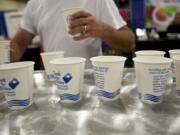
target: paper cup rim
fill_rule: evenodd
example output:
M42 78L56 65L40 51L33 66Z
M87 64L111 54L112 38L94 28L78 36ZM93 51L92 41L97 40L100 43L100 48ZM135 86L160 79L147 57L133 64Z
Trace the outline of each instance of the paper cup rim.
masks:
M170 50L167 52L174 54L180 54L180 49L172 49L174 50Z
M71 11L77 9L84 9L81 7L75 7L71 8L68 8L61 11L61 13L66 13L64 12Z
M126 60L126 57L120 56L95 56L97 57L92 57L90 60L93 62L107 63L121 62Z
M178 55L176 55L172 57L174 60L180 60L180 54Z
M51 55L51 56L59 54L64 54L64 51L55 51L51 52L43 52L39 54L42 56L47 56Z
M136 51L135 54L138 55L150 56L159 55L163 55L166 53L164 51L154 50L142 50L140 51Z
M174 61L172 59L163 57L136 57L132 59L134 60L133 61L137 63L141 63L152 64L160 64L171 63Z
M65 57L67 58L77 60L81 60L83 62L87 61L86 60L86 58L80 57Z
M67 57L65 58L60 58L54 59L50 61L50 64L57 65L66 65L79 64L86 61L86 59L82 57Z
M0 44L3 43L10 43L10 40L0 40Z
M5 70L12 70L16 69L25 68L31 66L35 64L35 62L31 61L27 61L25 62L15 62L7 64L0 65L0 71Z

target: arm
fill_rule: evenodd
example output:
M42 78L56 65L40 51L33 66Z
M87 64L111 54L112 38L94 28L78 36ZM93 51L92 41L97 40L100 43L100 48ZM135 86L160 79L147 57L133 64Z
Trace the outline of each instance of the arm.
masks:
M89 13L84 11L81 11L76 13L72 16L72 20L71 23L69 27L70 30L69 31L70 34L74 35L78 33L84 33L77 37L74 37L74 41L75 39L76 41L85 39L89 37L97 38L101 38L103 40L108 44L110 48L123 52L131 52L135 47L135 37L131 30L126 26L123 27L119 29L118 30L107 24L103 22L97 21L96 18Z
M31 42L34 36L34 35L21 28L19 28L19 29L14 37L12 38L11 43L11 48L10 46L11 50L10 48L11 52L11 60L12 62L19 61L27 48L27 47Z
M110 26L109 27L108 25L104 27L104 30L102 30L102 34L101 38L109 45L109 47L118 51L125 52L132 52L135 48L135 37L132 31L130 31L130 29L126 26L123 27L118 30L115 29Z

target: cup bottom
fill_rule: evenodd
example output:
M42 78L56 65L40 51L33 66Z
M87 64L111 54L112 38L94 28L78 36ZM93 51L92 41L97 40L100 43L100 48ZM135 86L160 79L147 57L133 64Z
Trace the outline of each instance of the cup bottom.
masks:
M8 106L9 109L13 110L17 110L24 109L30 107L33 103L32 98L28 98L30 99L22 100L12 100L7 102Z
M120 89L118 89L118 90L112 93L106 91L100 90L98 94L100 100L107 101L114 101L118 99L120 94Z
M145 94L139 93L139 98L143 103L152 104L158 104L162 103L163 98L162 94L161 96L151 95L153 94L146 94L148 93Z
M65 94L61 94L59 95L60 99L60 102L66 104L71 104L80 102L81 98L82 98L80 93L76 94L72 94L64 93Z

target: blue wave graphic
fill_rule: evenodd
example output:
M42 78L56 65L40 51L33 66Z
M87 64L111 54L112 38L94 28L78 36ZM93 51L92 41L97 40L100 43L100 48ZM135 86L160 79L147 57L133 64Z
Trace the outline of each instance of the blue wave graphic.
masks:
M17 106L28 106L30 103L30 99L25 99L27 100L14 100L8 101L8 107Z
M149 100L153 102L160 102L162 97L163 96L157 96L149 94L146 94L145 96L145 100Z
M70 94L64 93L66 94L61 94L60 97L61 100L69 100L76 101L80 99L80 93L76 95Z
M120 94L120 90L118 88L118 90L112 93L106 92L108 91L102 91L104 90L99 91L98 96L106 97L107 98L112 99L118 95Z

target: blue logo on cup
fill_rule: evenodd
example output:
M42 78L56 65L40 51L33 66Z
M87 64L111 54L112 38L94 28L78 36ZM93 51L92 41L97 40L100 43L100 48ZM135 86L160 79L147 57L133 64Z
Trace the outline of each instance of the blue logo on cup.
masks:
M63 78L63 80L66 84L69 83L72 79L72 77L70 73L66 74Z
M15 78L8 83L8 84L11 89L15 89L19 84L20 82L16 79Z

